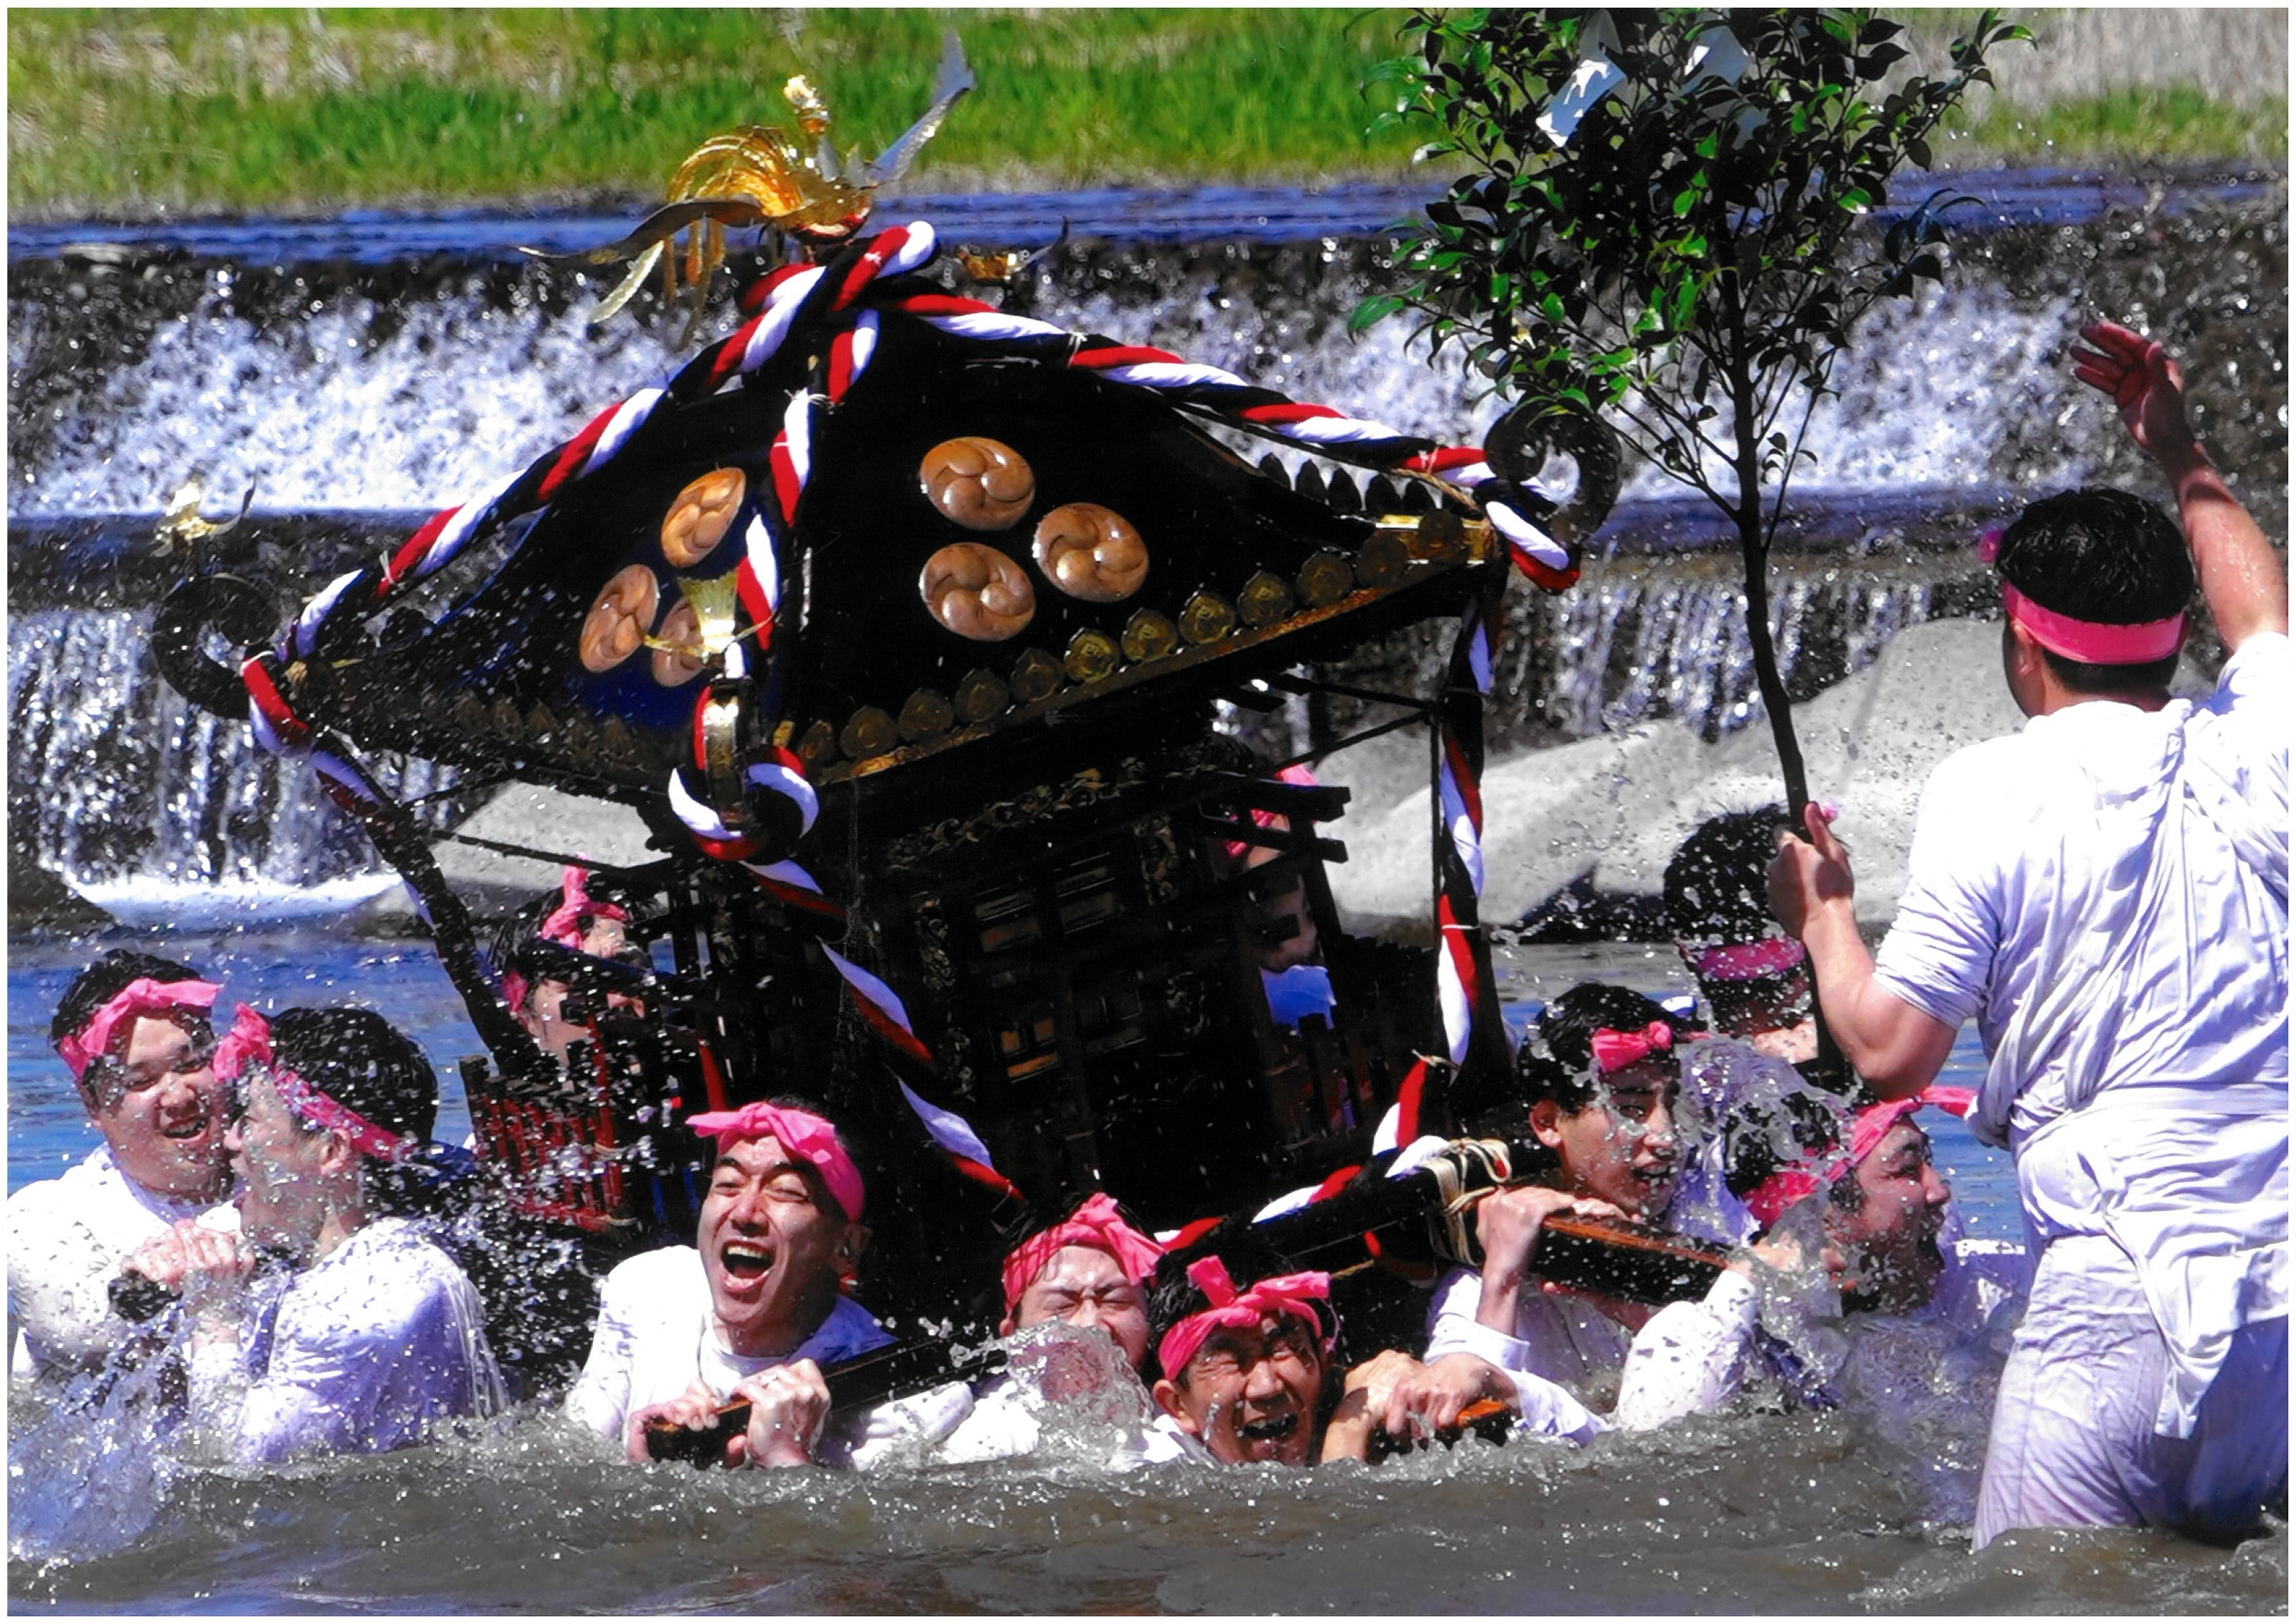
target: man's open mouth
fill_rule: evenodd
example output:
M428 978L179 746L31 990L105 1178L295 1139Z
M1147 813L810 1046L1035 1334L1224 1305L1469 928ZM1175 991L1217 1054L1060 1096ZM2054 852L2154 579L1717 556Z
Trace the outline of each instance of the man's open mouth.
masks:
M1247 1422L1239 1422L1236 1430L1239 1438L1248 1444L1267 1443L1280 1443L1292 1436L1298 1431L1300 1417L1296 1412L1289 1412L1278 1416Z
M201 1137L208 1133L212 1124L212 1119L204 1112L197 1116L178 1121L161 1123L160 1129L161 1136L174 1141L186 1141Z
M736 1241L727 1243L721 1247L719 1257L721 1267L730 1282L746 1284L761 1279L771 1270L775 1255L767 1247L753 1243Z

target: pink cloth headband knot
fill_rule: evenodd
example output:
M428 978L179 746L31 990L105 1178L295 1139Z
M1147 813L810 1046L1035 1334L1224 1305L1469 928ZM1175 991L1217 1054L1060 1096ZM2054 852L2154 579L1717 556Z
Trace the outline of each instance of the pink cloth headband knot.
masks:
M599 902L588 896L586 882L590 871L578 865L566 865L562 874L562 904L545 918L536 932L537 938L578 951L585 951L583 919L619 921L627 923L630 917L627 909L616 904ZM505 970L501 977L504 997L512 1012L524 1008L531 985L526 976L514 970Z
M1670 1050L1675 1040L1672 1027L1665 1021L1653 1021L1639 1031L1631 1032L1597 1028L1591 1036L1591 1048L1596 1069L1604 1073L1619 1070L1644 1060L1655 1052Z
M1976 1099L1973 1089L1934 1084L1914 1095L1869 1105L1853 1117L1848 1158L1830 1174L1835 1180L1850 1173L1874 1152L1889 1132L1927 1103L1965 1117ZM1820 1176L1806 1168L1781 1169L1748 1194L1744 1204L1756 1221L1766 1227L1775 1223L1787 1209L1821 1188Z
M2001 584L2005 611L2013 620L2025 627L2042 646L2065 658L2088 663L2104 665L2141 664L2169 658L2180 649L2186 622L2182 611L2162 619L2139 624L2114 624L2087 621L2052 611L2034 602L2005 578Z
M775 1138L789 1154L815 1167L849 1221L859 1219L863 1210L865 1191L859 1170L827 1119L800 1109L758 1102L728 1111L699 1113L688 1119L687 1127L697 1135L718 1139L721 1144L767 1136Z
M97 1009L78 1032L61 1039L56 1049L77 1080L83 1078L94 1061L106 1053L122 1021L147 1015L167 1016L185 1009L203 1013L210 1009L221 989L217 985L196 980L163 982L146 977L133 980Z
M1188 1266L1185 1275L1214 1306L1183 1319L1168 1332L1158 1347L1158 1362L1167 1380L1177 1380L1213 1331L1219 1328L1256 1329L1266 1317L1296 1316L1316 1326L1324 1357L1328 1358L1334 1339L1317 1304L1328 1304L1330 1275L1321 1272L1303 1272L1264 1279L1239 1292L1224 1263L1217 1255L1201 1258Z
M1129 1279L1143 1283L1152 1275L1163 1249L1123 1219L1111 1196L1099 1192L1082 1203L1068 1219L1029 1238L1006 1257L1001 1271L1006 1309L1009 1314L1054 1258L1062 1249L1075 1244L1095 1248L1112 1255Z
M562 880L562 904L545 919L537 934L545 939L580 950L585 932L580 921L586 916L627 923L630 914L619 905L594 901L586 890L589 871L578 864L564 866Z
M1693 972L1700 980L1734 982L1759 980L1804 964L1808 954L1800 942L1790 937L1778 936L1754 942L1724 945L1702 954L1693 963Z
M217 1046L213 1063L217 1076L225 1082L235 1081L251 1062L269 1066L275 1059L268 1021L252 1007L242 1003L236 1007L233 1027Z
M1965 1118L1976 1097L1972 1089L1934 1084L1912 1095L1865 1107L1855 1114L1852 1122L1849 1165L1853 1169L1866 1160L1898 1123L1910 1117L1924 1105L1932 1105Z

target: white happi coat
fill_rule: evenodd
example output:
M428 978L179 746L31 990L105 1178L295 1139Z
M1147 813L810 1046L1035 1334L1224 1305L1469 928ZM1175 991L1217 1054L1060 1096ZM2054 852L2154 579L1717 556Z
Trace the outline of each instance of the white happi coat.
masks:
M1901 910L1875 964L1882 988L1950 1027L1976 1017L1991 1061L1972 1122L1980 1137L2013 1150L2025 1220L2038 1259L2031 1300L1997 1407L1976 1538L1980 1546L2005 1527L2139 1521L2232 1530L2285 1472L2288 1281L2288 740L2295 673L2286 636L2264 633L2244 642L2204 702L2174 701L2157 713L2104 700L2074 704L1947 759L1924 791Z
M267 1462L313 1452L375 1453L423 1441L441 1421L493 1415L507 1406L503 1382L484 1336L484 1312L479 1295L461 1269L408 1218L390 1217L373 1219L309 1267L256 1281L238 1342L216 1342L195 1351L190 1363L192 1416L201 1428L220 1435L240 1461Z
M100 1147L60 1177L25 1185L7 1201L9 1308L17 1330L11 1353L11 1374L60 1379L95 1369L130 1331L111 1310L108 1287L127 1259L184 1219L198 1218L228 1232L238 1228L238 1211L227 1204L169 1200L138 1186L119 1169L108 1147Z
M1454 1269L1439 1283L1431 1308L1426 1362L1458 1352L1475 1354L1506 1373L1516 1388L1521 1431L1583 1443L1607 1430L1642 1431L1718 1407L1738 1391L1744 1352L1758 1322L1759 1298L1752 1284L1735 1272L1722 1273L1702 1300L1667 1304L1632 1335L1583 1297L1521 1292L1512 1335L1477 1322L1481 1281L1476 1271ZM1606 1416L1594 1408L1615 1379L1618 1391Z
M801 1346L786 1355L749 1357L727 1351L717 1333L705 1266L696 1248L674 1244L630 1258L609 1273L602 1289L599 1318L590 1355L565 1401L568 1413L589 1430L620 1443L632 1413L680 1398L699 1380L723 1399L748 1375L806 1358L826 1366L889 1345L894 1341L858 1303L840 1296L822 1325ZM833 1435L824 1439L824 1458L848 1464L853 1439ZM854 1422L865 1433L868 1411Z
M2108 701L2077 703L1947 759L1925 790L1901 909L1875 964L1878 983L1905 1002L1952 1027L1974 1014L1992 1060L1972 1123L1980 1136L2014 1150L2024 1214L2037 1248L2067 1236L2105 1236L2128 1256L2170 1351L2171 1376L2158 1398L2157 1429L2173 1437L2190 1433L2200 1400L2239 1326L2287 1316L2288 836L2287 747L2294 669L2286 636L2259 634L2236 652L2204 704L2177 701L2157 713Z

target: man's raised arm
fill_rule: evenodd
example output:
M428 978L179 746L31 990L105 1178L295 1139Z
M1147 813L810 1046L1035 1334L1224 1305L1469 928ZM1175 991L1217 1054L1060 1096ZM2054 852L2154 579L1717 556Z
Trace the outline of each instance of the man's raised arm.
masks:
M2136 441L2159 463L2175 490L2180 516L2205 598L2228 652L2259 632L2287 632L2288 595L2284 569L2261 530L2224 482L2191 429L2185 412L2181 367L2161 346L2115 323L2099 322L2081 329L2091 349L2072 351L2075 376L2113 398Z

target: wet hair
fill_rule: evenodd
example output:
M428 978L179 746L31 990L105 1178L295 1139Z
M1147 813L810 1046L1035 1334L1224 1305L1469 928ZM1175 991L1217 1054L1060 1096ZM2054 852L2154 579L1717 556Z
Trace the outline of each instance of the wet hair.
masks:
M1663 872L1662 894L1669 929L1685 950L1695 954L1720 946L1758 941L1781 932L1767 902L1767 873L1776 849L1776 833L1793 825L1785 807L1774 803L1755 809L1726 813L1704 821L1676 850Z
M1294 1272L1297 1266L1248 1225L1230 1228L1226 1224L1201 1243L1161 1258L1148 1298L1150 1366L1157 1366L1157 1351L1166 1335L1184 1320L1213 1306L1200 1288L1186 1277L1187 1266L1206 1256L1218 1256L1240 1291L1262 1279ZM1328 1303L1317 1305L1319 1338L1337 1333L1337 1316ZM1185 1370L1177 1380L1185 1381Z
M1996 562L2003 578L2046 610L2105 626L2141 624L2164 619L2183 611L2194 592L2195 577L2186 544L2172 521L2156 505L2117 488L2095 487L2057 494L2030 504L2002 537ZM2176 672L2177 654L2135 665L2103 665L2075 660L2045 649L2042 657L2061 682L2077 693L2092 693L2165 686Z
M1565 1115L1578 1115L1595 1103L1597 1074L1593 1057L1593 1034L1598 1029L1639 1031L1653 1021L1666 1023L1677 1041L1703 1032L1700 1024L1677 1016L1640 993L1606 983L1580 983L1550 1002L1538 1016L1535 1034L1518 1052L1517 1076L1526 1105L1552 1098Z
M312 1087L382 1129L408 1140L418 1152L427 1147L437 1120L438 1089L435 1072L420 1047L374 1011L357 1008L294 1008L271 1018L271 1041L278 1066L297 1073ZM370 1160L365 1168L367 1197L380 1211L405 1211L422 1206L433 1177L423 1160L390 1166ZM302 1121L307 1131L317 1132L316 1126Z

